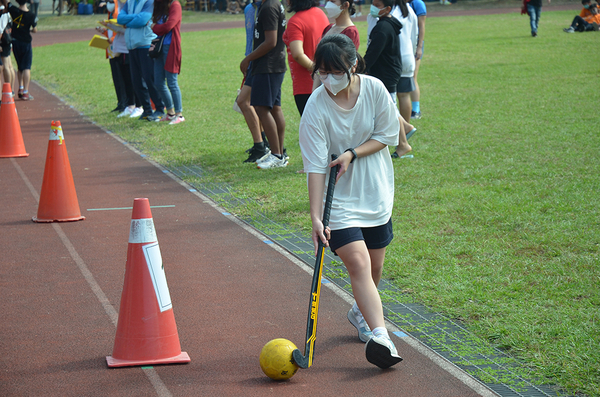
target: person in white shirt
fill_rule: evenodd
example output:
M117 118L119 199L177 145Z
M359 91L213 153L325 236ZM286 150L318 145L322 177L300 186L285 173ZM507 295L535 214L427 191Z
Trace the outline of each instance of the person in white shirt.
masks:
M416 53L418 34L418 26L417 17L414 11L407 5L405 0L398 0L396 5L392 10L392 15L400 21L403 26L400 33L400 52L402 60L402 67L401 78L396 90L400 114L408 122L410 122L412 107L410 93L417 88L414 82L415 60L414 54Z
M358 330L359 338L367 344L365 349L367 360L381 368L387 368L402 361L385 327L382 304L377 288L382 272L386 248L393 238L391 218L394 194L394 170L388 146L397 146L400 126L394 103L382 82L376 78L355 73L364 69L364 62L356 50L354 43L346 35L332 34L324 37L318 45L314 59L315 65L313 76L318 75L322 83L310 96L300 122L299 139L305 171L307 175L313 242L317 248L319 239L341 258L349 273L356 304L348 311L348 319ZM322 219L324 192L330 167L340 166L337 176L331 211L329 226L324 229ZM329 160L334 153L340 155L334 162Z

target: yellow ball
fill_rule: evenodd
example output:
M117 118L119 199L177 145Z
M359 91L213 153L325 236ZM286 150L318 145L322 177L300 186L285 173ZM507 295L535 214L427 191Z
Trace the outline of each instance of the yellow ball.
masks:
M290 340L279 338L270 341L263 347L259 359L261 368L268 377L274 380L285 380L290 378L297 372L298 368L292 357L292 352L297 348Z

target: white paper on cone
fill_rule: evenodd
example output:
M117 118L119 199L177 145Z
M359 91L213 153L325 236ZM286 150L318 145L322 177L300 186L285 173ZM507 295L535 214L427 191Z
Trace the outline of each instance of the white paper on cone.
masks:
M142 246L146 260L160 310L163 312L172 308L172 304L165 274L158 242L153 243Z

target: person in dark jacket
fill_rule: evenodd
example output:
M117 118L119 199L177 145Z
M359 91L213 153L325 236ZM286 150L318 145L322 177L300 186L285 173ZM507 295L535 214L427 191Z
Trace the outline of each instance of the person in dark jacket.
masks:
M401 77L402 66L400 48L399 36L402 25L399 20L391 15L391 11L395 4L394 0L373 0L370 11L370 15L374 18L380 18L369 34L368 47L364 57L366 68L365 73L381 80L390 94L393 102L396 104L396 89ZM404 124L404 119L397 113L400 123L399 144L395 151L395 158L403 156L412 150L406 139Z
M396 87L401 75L401 58L399 52L399 35L402 25L396 18L391 15L391 10L394 5L394 0L374 0L372 4L370 13L374 17L379 19L376 25L370 33L367 50L364 57L366 65L366 74L376 77L382 81L390 93L395 95Z

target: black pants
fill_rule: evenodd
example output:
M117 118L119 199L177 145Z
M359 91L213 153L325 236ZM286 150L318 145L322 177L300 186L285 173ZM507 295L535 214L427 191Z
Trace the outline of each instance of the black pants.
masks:
M571 25L572 28L580 32L589 31L593 30L593 26L589 23L584 20L581 16L577 15L574 19Z
M156 111L164 113L164 106L159 94L154 85L154 62L148 55L148 48L139 48L130 51L130 73L136 96L138 97L144 110L144 115L148 115L152 114L152 109L150 99L154 102Z
M302 116L307 102L311 94L297 94L299 95L294 95L295 102L298 110L300 114L300 116Z

